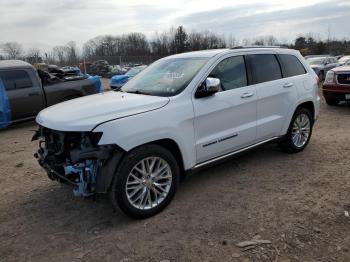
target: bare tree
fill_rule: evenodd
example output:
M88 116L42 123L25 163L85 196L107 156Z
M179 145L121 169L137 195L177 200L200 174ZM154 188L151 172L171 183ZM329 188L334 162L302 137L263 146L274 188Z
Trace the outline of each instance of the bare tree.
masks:
M183 26L179 26L176 31L175 36L175 52L177 53L181 53L186 51L188 46L188 36Z
M228 48L232 48L238 45L236 40L235 37L234 38L232 34L229 34L227 38L226 39L226 45Z
M38 63L42 61L41 54L40 50L37 48L32 48L28 50L26 56L26 60L30 63L35 64L33 63Z
M40 49L36 48L30 48L27 52L27 56L32 57L40 57L41 54Z
M1 45L1 50L6 54L8 59L16 59L20 58L23 54L23 49L21 45L19 43L15 42L7 42Z
M57 63L62 65L63 64L65 63L65 47L63 46L54 46L52 50L52 54L54 58L57 62Z
M71 65L75 65L78 61L78 56L77 52L76 43L73 41L69 41L64 47L64 52L66 60L66 64L67 63Z

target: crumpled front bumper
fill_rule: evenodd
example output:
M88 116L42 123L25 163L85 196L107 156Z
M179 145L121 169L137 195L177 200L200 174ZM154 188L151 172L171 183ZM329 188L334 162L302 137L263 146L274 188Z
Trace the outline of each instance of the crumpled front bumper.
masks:
M122 150L114 145L97 146L97 138L94 142L91 133L85 132L61 132L41 127L35 133L32 140L39 140L39 150L33 155L38 159L38 163L45 169L50 179L67 183L73 185L73 191L75 196L90 196L99 193L106 193L108 190L114 176L116 168L123 154Z

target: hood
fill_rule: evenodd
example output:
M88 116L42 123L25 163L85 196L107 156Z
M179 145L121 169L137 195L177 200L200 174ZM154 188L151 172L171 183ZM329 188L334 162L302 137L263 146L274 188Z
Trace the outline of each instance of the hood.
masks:
M345 65L343 66L337 67L332 69L332 71L337 72L335 73L342 72L350 72L350 65Z
M133 115L142 113L160 108L166 105L169 101L169 97L163 97L135 94L110 91L111 92L102 93L71 100L49 107L41 111L36 118L36 122L41 125L48 128L61 131L90 131L97 125L104 122Z

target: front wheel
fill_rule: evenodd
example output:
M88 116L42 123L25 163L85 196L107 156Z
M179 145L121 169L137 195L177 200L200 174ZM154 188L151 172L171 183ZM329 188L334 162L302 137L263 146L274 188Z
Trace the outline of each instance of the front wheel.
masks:
M303 151L309 142L311 137L313 125L313 118L311 113L308 109L304 108L298 108L294 114L287 133L283 139L280 143L281 148L285 151L289 153L295 153Z
M177 189L179 181L179 167L177 162L173 155L166 149L157 145L147 145L135 149L126 155L118 169L111 187L110 196L111 201L115 208L119 206L121 210L130 216L137 218L146 218L155 215L164 209L171 201Z

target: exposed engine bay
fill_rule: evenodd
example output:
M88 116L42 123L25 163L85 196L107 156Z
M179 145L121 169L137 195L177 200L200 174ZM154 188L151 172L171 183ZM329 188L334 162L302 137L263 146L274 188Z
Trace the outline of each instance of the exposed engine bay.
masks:
M66 132L53 130L40 126L38 131L34 135L32 140L39 140L39 150L34 155L38 160L39 164L46 170L49 178L55 180L73 185L73 192L75 196L79 196L86 197L91 196L97 193L106 193L111 183L118 163L122 155L122 150L114 145L107 145L99 146L98 143L103 133L85 132Z

